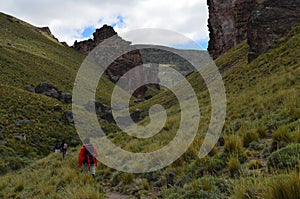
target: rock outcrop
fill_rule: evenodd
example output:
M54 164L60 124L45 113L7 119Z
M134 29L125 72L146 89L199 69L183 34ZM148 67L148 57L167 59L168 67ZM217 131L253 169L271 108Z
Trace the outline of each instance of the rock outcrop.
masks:
M214 60L220 55L224 53L239 43L247 38L247 26L248 18L256 4L256 0L209 0L207 1L209 8L209 17L208 24L210 35L210 39L209 43L208 50Z
M248 26L248 43L250 48L248 53L248 57L249 63L263 52L267 50L275 41L281 37L294 26L299 23L300 17L300 0L288 0L284 1L280 0L267 0L255 8L251 15L249 19Z
M49 27L39 27L38 29L39 31L44 33L58 42L60 41L51 33L51 31ZM64 42L60 42L61 44L67 47L68 47L67 43L63 41Z
M74 43L73 48L86 55L90 53L95 47L106 39L111 37L117 34L111 26L105 25L99 29L95 29L97 30L93 33L93 39L84 40L84 41L77 42L77 39Z
M209 8L209 16L208 25L210 33L210 38L208 50L212 57L215 59L219 56L246 39L248 40L249 48L248 60L251 61L265 51L278 39L283 36L283 34L290 30L300 19L300 0L289 0L287 1L275 0L209 0L207 1Z
M105 73L110 80L115 83L119 81L121 77L130 70L134 68L143 64L142 58L139 50L134 50L125 54L124 54L109 65L105 72ZM117 34L111 26L105 25L99 29L98 28L94 34L93 32L93 39L91 39L79 42L75 41L74 45L72 47L82 53L87 55L98 45L105 40L113 36L117 36L116 39L116 44L124 45L125 47L131 45L131 42L126 41L117 35ZM136 97L140 97L144 95L147 90L147 86L143 86L135 90L136 84L147 82L149 75L144 75L149 73L144 66L136 68L133 73L123 81L125 83L122 88L129 92L136 91L132 94ZM159 82L156 74L156 82ZM154 73L151 77L153 80ZM157 85L156 88L160 88ZM158 70L154 70L155 72Z
M46 82L43 82L36 86L34 90L32 90L26 87L24 88L26 89L30 92L33 92L38 94L42 94L52 98L54 98L63 102L67 104L71 104L72 102L72 95L69 93L62 93L54 84Z

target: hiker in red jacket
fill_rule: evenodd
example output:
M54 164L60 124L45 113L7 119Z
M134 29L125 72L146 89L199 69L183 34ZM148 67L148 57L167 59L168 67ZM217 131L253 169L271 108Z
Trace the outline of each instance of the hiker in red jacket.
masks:
M78 166L81 167L83 163L84 165L84 173L90 172L95 179L95 172L97 164L97 159L96 159L98 155L96 148L91 144L89 138L87 138L84 140L84 144L81 149L78 158Z

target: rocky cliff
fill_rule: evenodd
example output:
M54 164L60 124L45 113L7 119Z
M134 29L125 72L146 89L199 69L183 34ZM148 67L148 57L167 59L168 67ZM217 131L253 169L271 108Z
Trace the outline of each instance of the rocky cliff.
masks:
M214 59L224 53L244 40L247 39L250 48L248 56L249 62L256 58L261 53L268 49L272 44L299 21L300 15L299 4L300 6L300 0L290 0L286 1L278 0L209 0L207 1L209 8L209 16L208 25L210 33L210 39L208 49L209 52Z
M263 52L267 50L275 41L281 37L295 25L300 22L300 0L284 0L286 1L278 0L266 0L261 4L256 7L253 11L249 19L248 24L248 31L247 40L250 48L248 54L248 58L249 62L256 58Z
M134 50L125 54L124 54L109 65L105 72L105 73L110 80L115 83L119 81L122 76L130 70L138 66L143 64L142 57L139 50ZM111 37L117 35L117 34L111 26L105 25L93 33L93 39L91 39L79 42L75 41L74 45L72 47L82 53L87 55L98 45L106 39ZM131 76L123 77L122 82L127 84L123 85L123 89L132 92L134 89L136 84L144 83L150 80L159 83L158 77L158 73L156 69L149 71L146 67L142 66L134 70ZM134 97L140 97L144 95L147 90L147 86L142 86L133 93ZM118 44L125 45L131 45L131 42L126 41L118 36L116 39ZM160 88L157 84L155 88ZM149 75L150 72L153 75ZM158 70L158 65L156 67Z
M207 1L209 8L209 17L208 24L210 35L210 39L208 49L214 60L216 58L247 38L247 26L248 18L256 4L256 0L209 0Z
M97 30L93 33L93 39L86 40L78 42L77 41L77 40L75 41L73 46L71 46L80 52L87 55L93 49L99 44L106 39L111 37L117 34L111 26L105 25L99 29L95 29Z

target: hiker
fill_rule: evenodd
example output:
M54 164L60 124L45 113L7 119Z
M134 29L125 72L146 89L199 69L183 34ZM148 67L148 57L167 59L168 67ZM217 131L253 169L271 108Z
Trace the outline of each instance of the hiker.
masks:
M57 140L54 147L54 152L57 153L61 152L61 146L59 142Z
M81 167L83 163L84 165L84 173L90 172L94 179L95 177L95 172L97 164L97 159L96 159L98 155L96 148L91 144L89 138L87 138L84 140L84 144L81 149L78 158L78 166Z
M64 139L61 144L61 149L63 160L65 158L68 146L65 140L66 139Z

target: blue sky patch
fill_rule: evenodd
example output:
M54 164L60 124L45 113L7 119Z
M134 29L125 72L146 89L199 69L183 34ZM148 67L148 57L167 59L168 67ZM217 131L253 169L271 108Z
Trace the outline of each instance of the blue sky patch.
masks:
M174 44L170 46L178 49L185 49L202 50L207 50L208 44L208 38L203 40L198 40L194 42L196 43L192 42L183 44Z
M81 35L83 39L84 38L92 38L92 34L95 32L95 28L93 27L89 27L85 28Z
M116 22L112 23L111 26L114 27L116 26L121 27L124 25L124 18L120 15L119 14L116 18Z

